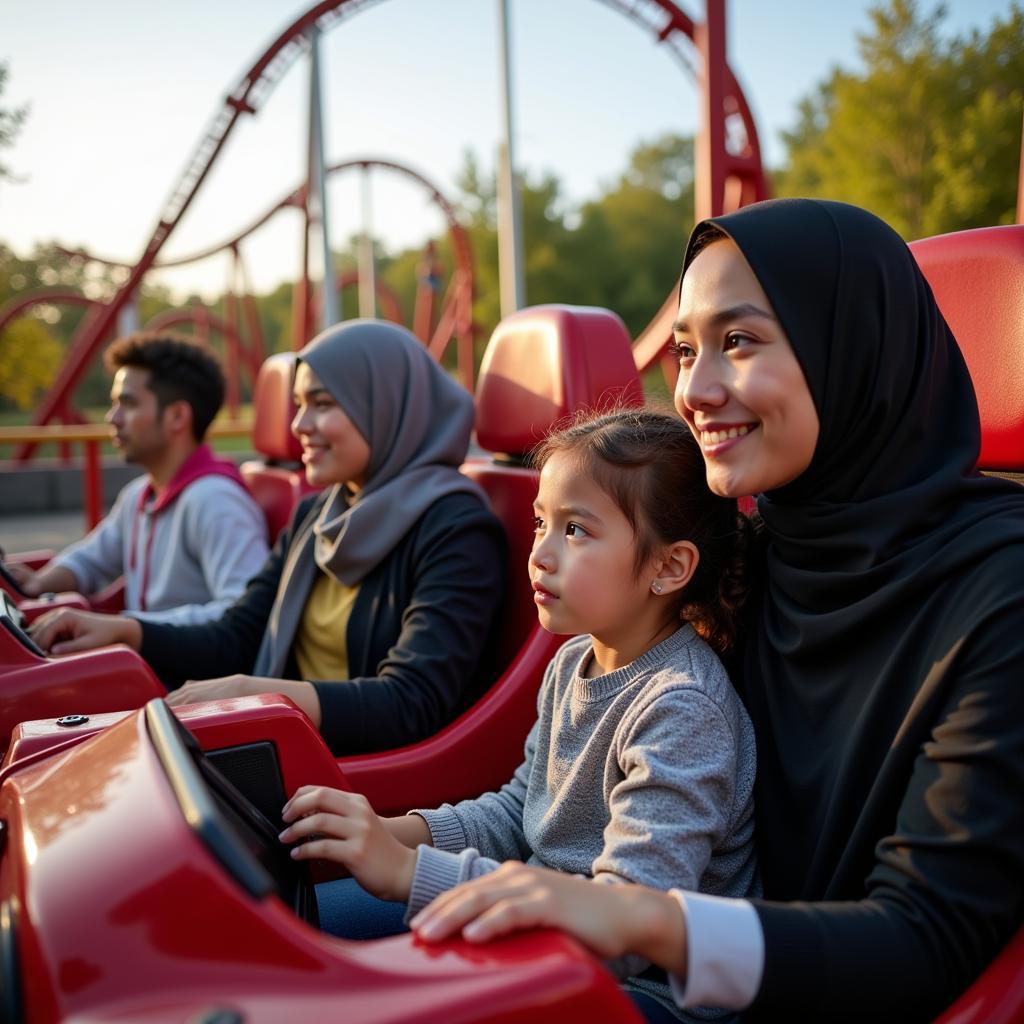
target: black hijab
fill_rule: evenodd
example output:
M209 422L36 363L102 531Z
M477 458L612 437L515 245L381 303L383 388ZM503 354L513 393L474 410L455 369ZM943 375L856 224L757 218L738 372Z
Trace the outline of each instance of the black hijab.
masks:
M821 431L810 466L795 481L756 498L765 527L764 574L747 636L742 685L758 741L758 844L766 898L773 900L861 900L881 882L902 886L928 858L922 852L934 840L945 842L986 799L960 768L928 764L946 716L1005 687L1020 693L1024 664L999 666L996 651L980 695L961 693L969 674L961 665L981 663L986 636L1010 615L1018 633L1023 629L1024 492L1017 484L976 474L981 428L972 384L958 347L908 247L888 226L864 210L834 201L781 200L761 203L710 221L735 242L759 280L796 353L818 413ZM1021 914L1011 884L1005 891L1010 916ZM703 227L698 225L687 248L684 275ZM939 791L960 807L951 811L935 801ZM1020 723L1012 727L1019 769ZM1019 810L1003 808L1017 824L1022 824ZM1002 742L992 735L977 743Z

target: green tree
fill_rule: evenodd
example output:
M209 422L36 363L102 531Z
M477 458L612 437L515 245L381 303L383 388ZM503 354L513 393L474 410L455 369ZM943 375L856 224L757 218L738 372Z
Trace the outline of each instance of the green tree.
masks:
M51 384L60 365L63 349L61 345L42 321L20 316L6 327L0 336L0 349L3 353L0 359L0 403L22 410L33 410L39 397Z
M778 194L823 196L849 201L873 210L908 239L1014 219L1022 113L1024 106L1024 11L1015 2L1004 20L995 19L990 32L944 38L940 30L946 13L942 6L923 14L914 0L893 0L870 10L871 30L858 38L863 70L858 73L837 69L799 104L796 126L784 135L790 164L775 177Z
M626 170L616 183L595 200L583 206L578 230L574 234L571 257L585 277L578 287L579 300L611 308L620 315L635 338L661 306L679 272L686 240L693 223L694 146L692 138L669 134L649 143L640 144L632 153Z
M28 114L28 106L14 108L0 106L0 150L11 147ZM0 62L0 96L3 95L9 74L9 70L6 62ZM0 161L0 180L7 179L12 181L15 177L9 166Z
M0 334L0 405L28 409L52 381L58 369L65 345L84 314L82 307L41 302L13 321ZM0 242L0 309L4 308L8 302L36 289L69 287L81 292L85 284L80 262L63 254L52 244L39 244L28 257L21 258L11 249Z
M636 146L620 179L603 189L600 195L576 208L566 202L560 182L553 174L528 178L523 186L522 199L526 287L528 303L560 302L605 306L621 315L634 336L640 332L660 307L677 274L693 211L693 139L671 134ZM500 318L494 188L471 153L466 155L457 182L461 193L460 206L474 249L477 297L473 313L485 340ZM439 240L438 251L451 265L447 240Z

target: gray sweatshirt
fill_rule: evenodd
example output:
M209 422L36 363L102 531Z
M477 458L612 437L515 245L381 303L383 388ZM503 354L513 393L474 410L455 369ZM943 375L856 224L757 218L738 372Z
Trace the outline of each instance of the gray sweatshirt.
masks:
M234 480L211 474L194 480L157 517L139 508L139 500L148 481L145 476L134 479L121 490L109 514L84 539L64 550L54 561L72 571L80 591L91 594L124 574L126 613L141 620L184 625L216 620L241 594L248 580L260 570L268 553L265 518L249 493ZM145 579L145 607L142 611L142 588Z
M753 727L718 658L687 624L626 667L590 680L582 676L593 652L589 635L569 640L553 658L538 696L538 720L525 741L525 760L502 790L433 810L417 810L430 828L433 847L419 846L409 905L410 917L444 890L495 869L502 860L516 859L609 882L636 882L664 890L675 887L737 898L758 893L753 842L753 789L756 761ZM637 979L629 984L643 989L681 1017L665 982ZM646 965L632 958L625 970L636 971Z

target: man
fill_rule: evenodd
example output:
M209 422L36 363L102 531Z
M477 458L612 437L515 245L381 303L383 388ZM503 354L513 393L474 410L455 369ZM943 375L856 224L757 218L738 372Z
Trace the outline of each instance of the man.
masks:
M108 420L114 431L114 442L126 461L140 465L146 473L123 487L109 515L84 539L68 548L37 573L17 565L9 567L28 596L66 589L91 594L121 575L125 577L125 612L142 620L190 625L215 619L242 593L247 581L261 568L267 554L266 523L233 463L215 457L203 439L223 400L225 383L219 363L204 346L185 338L164 333L132 335L111 344L105 355L105 364L114 375Z

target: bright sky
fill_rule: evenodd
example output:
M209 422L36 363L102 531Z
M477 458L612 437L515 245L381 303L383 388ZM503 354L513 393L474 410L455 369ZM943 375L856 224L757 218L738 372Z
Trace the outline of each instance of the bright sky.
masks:
M139 257L168 195L220 102L271 41L307 7L289 0L175 0L175 4L141 4L134 0L49 0L19 5L16 18L7 0L0 50L11 71L3 105L31 104L29 119L14 148L0 155L25 182L0 185L0 239L26 255L37 241L52 240L133 262ZM323 38L327 161L364 155L396 160L420 171L451 196L464 151L472 148L490 170L499 135L497 0L386 0L346 18ZM677 61L644 30L616 10L596 0L511 0L517 160L528 175L551 170L562 180L570 202L586 199L621 173L632 146L666 132L696 131L696 87ZM785 157L778 131L794 124L796 104L835 64L856 68L856 33L867 30L869 0L839 3L816 0L728 0L728 50L731 67L751 104L769 167ZM169 259L233 236L298 184L304 173L308 71L304 57L293 65L255 118L242 119L192 207L161 253ZM391 250L418 243L444 223L421 189L391 174L372 174L373 230ZM256 289L264 290L296 274L300 249L298 215L288 210L246 243L245 255ZM331 232L336 245L362 227L357 174L334 175L329 191ZM1010 0L948 0L947 32L987 26L1010 10ZM217 293L224 286L227 262L217 258L160 277L177 292ZM677 0L697 20L704 8L697 0Z

